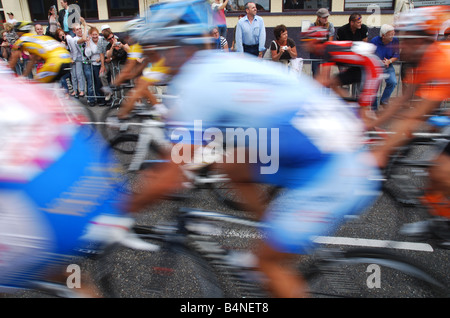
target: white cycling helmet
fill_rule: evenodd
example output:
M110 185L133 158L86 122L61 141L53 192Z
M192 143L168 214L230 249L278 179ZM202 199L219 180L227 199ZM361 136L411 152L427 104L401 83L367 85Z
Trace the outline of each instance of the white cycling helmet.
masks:
M435 36L437 35L445 20L449 18L450 6L432 6L430 7L422 7L400 14L394 26L396 31L403 32L399 37L420 37Z
M213 17L210 3L206 0L185 0L183 1L177 0L175 1L163 1L151 5L145 19L145 24L132 32L132 36L137 39L141 45L160 45L164 43L177 42L180 44L188 44L190 43L211 41L210 38L205 37L210 31L213 24Z

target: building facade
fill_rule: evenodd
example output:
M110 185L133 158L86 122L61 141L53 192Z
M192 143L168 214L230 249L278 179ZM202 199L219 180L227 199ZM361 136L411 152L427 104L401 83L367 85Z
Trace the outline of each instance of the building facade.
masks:
M362 14L364 24L376 29L385 23L393 23L394 9L402 2L410 2L414 0L379 0L375 2L371 0L252 0L257 4L258 12L264 19L266 27L270 29L279 24L283 24L294 31L301 30L301 25L308 25L316 19L315 11L320 8L324 7L330 10L331 15L329 19L336 27L346 24L351 13L356 11ZM114 32L122 32L127 21L138 15L144 15L148 7L159 0L69 0L74 12L74 21L80 16L84 17L89 23L95 25L99 28L104 24L109 24ZM48 11L54 4L59 11L62 7L59 0L0 0L0 19L3 23L8 18L7 13L12 11L18 21L28 20L41 23L45 26L47 22ZM237 22L239 14L244 12L244 5L249 0L229 0L226 13L228 29L233 29ZM419 1L415 0L414 7L436 5L450 5L450 0Z

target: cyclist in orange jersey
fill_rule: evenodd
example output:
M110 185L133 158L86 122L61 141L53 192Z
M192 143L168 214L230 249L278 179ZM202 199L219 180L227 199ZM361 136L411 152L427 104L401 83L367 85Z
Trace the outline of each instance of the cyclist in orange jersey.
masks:
M399 31L400 45L403 58L415 66L414 70L406 80L410 85L400 98L391 102L378 118L369 124L369 128L376 127L392 119L397 115L391 126L392 133L385 143L373 151L380 167L384 167L387 163L389 156L397 147L407 143L411 135L426 121L426 116L431 114L440 107L441 103L450 98L450 43L445 41L437 41L437 33L450 11L450 6L436 6L416 9L400 16L395 27ZM448 143L445 148L435 159L435 164L429 170L429 182L427 193L424 198L428 201L432 213L450 219L450 146ZM419 97L420 101L411 106L412 97ZM421 224L429 225L434 222L430 221Z

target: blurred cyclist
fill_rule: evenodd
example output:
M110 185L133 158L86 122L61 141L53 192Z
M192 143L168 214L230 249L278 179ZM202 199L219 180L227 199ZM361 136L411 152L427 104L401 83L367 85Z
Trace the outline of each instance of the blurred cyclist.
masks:
M375 127L390 120L394 121L390 129L394 133L388 138L386 143L375 150L375 156L381 167L385 166L390 155L397 147L407 143L413 132L417 131L426 121L426 116L431 114L440 107L441 103L450 98L450 43L436 41L438 32L443 23L448 17L450 10L450 6L436 6L415 9L410 12L400 15L395 27L399 31L400 45L403 57L406 61L415 65L413 75L405 80L409 83L407 91L403 92L402 96L395 101L391 102L379 118L371 123L369 127ZM447 145L440 155L436 158L435 163L430 170L430 185L425 198L432 207L432 213L450 218L450 145ZM412 98L416 96L420 98L419 102L411 104Z
M33 282L47 279L49 275L57 276L63 272L59 266L67 266L74 261L69 258L82 250L98 252L106 242L100 238L111 233L125 233L131 219L124 216L114 203L119 199L114 182L117 164L105 152L100 140L96 138L86 138L87 134L83 127L68 119L66 113L70 108L73 112L71 100L59 100L46 86L33 84L2 71L4 67L0 63L0 158L0 292L9 292L15 289L34 287ZM82 279L81 290L85 291L86 282Z
M303 43L303 47L310 52L323 57L324 61L315 77L323 86L331 88L343 98L347 98L349 93L341 88L342 85L357 84L361 87L359 96L357 98L358 104L362 107L360 113L364 120L366 118L372 104L376 97L382 78L383 71L382 64L375 54L376 47L372 44L364 42L340 41L327 41L329 31L321 26L310 27L307 31L301 33L301 39ZM341 69L339 73L335 75L330 74L333 66L345 67L345 69Z
M120 74L118 74L113 83L113 86L118 86L128 80L133 79L140 75L142 71L145 66L143 53L142 48L138 41L131 36L132 31L140 27L144 22L142 18L137 18L130 21L125 25L126 39L130 46L130 50L127 55L127 59L125 65L121 70Z
M170 69L164 65L164 61L157 51L152 50L145 54L142 47L139 43L137 38L132 35L139 34L139 29L142 28L145 22L144 19L138 18L129 22L126 27L128 38L131 44L130 51L127 57L127 61L123 69L110 88L104 88L107 92L112 93L112 89L120 85L126 80L135 79L134 86L120 107L118 114L118 119L126 119L135 107L136 102L145 97L155 109L162 114L165 114L167 111L166 107L158 102L158 100L151 90L151 87L158 84L164 84L170 79Z
M277 297L305 297L307 288L302 279L287 263L293 255L309 253L314 246L314 236L329 234L343 223L345 215L362 213L378 196L378 182L369 179L378 175L370 154L361 150L362 123L345 103L333 95L321 95L322 88L308 79L290 75L276 66L263 63L246 55L237 55L208 50L211 39L204 35L209 32L211 14L208 0L181 1L161 2L150 7L151 12L146 31L138 36L145 50L158 50L165 59L167 65L177 72L170 84L169 91L180 98L169 105L168 124L170 137L174 145L167 157L169 161L152 173L144 171L143 178L146 182L143 191L132 198L128 209L133 212L140 210L168 191L181 187L181 165L203 160L207 157L196 158L194 151L203 146L217 145L215 154L221 154L224 141L227 153L214 162L227 173L248 202L251 211L268 225L267 235L258 252L259 268L267 277L269 287ZM285 191L266 208L258 199L257 183L271 183L284 187Z
M37 71L35 78L38 81L42 83L48 83L56 81L70 71L72 60L69 52L64 48L53 38L48 36L32 34L31 32L33 25L31 22L17 22L14 28L19 37L12 47L12 54L9 63L10 67L14 69L23 51L30 53L30 60L28 61L26 69L23 75L25 77L29 74L39 58L44 59L44 64Z

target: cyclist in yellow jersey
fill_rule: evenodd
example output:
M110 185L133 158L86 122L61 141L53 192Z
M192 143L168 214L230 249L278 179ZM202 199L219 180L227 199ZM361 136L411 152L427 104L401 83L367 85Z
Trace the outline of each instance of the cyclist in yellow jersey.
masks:
M172 74L171 68L166 65L164 59L155 51L150 51L150 53L146 54L146 61L150 63L143 71L141 76L135 81L135 87L126 101L120 108L118 114L119 119L125 119L134 107L136 101L142 98L146 97L156 110L162 114L166 114L166 110L165 106L159 103L156 97L149 89L150 86L167 83Z
M141 74L146 64L144 62L145 59L143 55L143 51L141 46L137 43L130 45L130 51L128 52L127 59L125 65L113 83L114 86L118 86L127 80L135 78Z
M53 38L48 36L40 35L30 33L33 24L29 22L18 22L15 26L16 33L19 35L19 38L14 44L12 48L12 53L9 65L14 70L23 50L27 52L31 55L29 66L23 75L26 76L31 72L31 68L39 58L43 59L45 62L41 68L37 72L35 78L38 81L44 83L49 83L57 80L69 71L72 62L70 54L60 43Z
M139 18L127 22L126 31L129 35L130 50L127 56L127 61L119 76L115 80L110 89L121 85L124 81L135 78L135 86L119 109L118 118L123 119L127 118L129 113L133 110L136 102L142 98L146 98L153 107L163 115L166 111L165 105L159 104L154 94L149 90L150 86L160 83L166 83L170 75L171 71L169 67L165 66L164 61L157 52L151 52L145 55L143 49L136 39L130 35L133 31L136 31L144 25L144 20ZM104 88L105 93L109 88ZM142 75L138 77L141 73Z
M130 21L125 25L127 36L126 34L127 40L130 46L130 49L127 53L127 60L125 64L120 73L112 84L117 87L126 81L135 78L141 74L146 64L144 61L145 60L142 47L136 40L129 36L130 31L140 27L144 21L138 18Z

